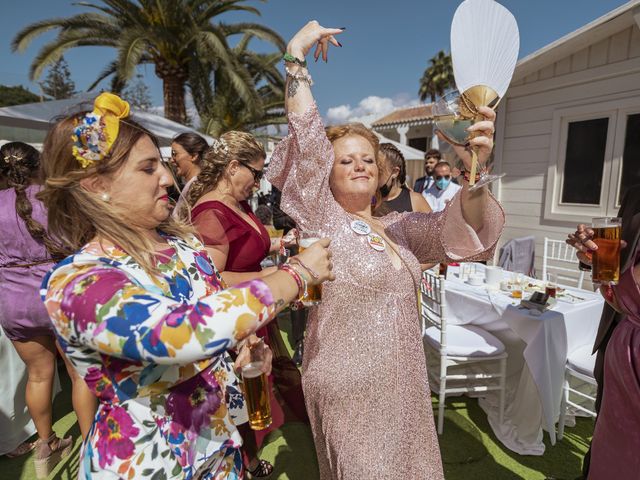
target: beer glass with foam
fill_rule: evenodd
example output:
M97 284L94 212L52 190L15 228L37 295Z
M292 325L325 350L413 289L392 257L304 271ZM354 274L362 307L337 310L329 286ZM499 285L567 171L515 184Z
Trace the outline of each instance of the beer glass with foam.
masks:
M592 255L592 277L594 282L605 284L614 284L618 282L620 271L620 251L621 229L621 218L613 217L604 217L600 218L593 218L592 223L592 228L594 232L593 242L599 247Z
M265 360L265 344L261 342L250 347L250 362L241 368L243 383L243 388L249 419L249 423L252 430L262 430L268 428L272 422L268 380L263 367Z

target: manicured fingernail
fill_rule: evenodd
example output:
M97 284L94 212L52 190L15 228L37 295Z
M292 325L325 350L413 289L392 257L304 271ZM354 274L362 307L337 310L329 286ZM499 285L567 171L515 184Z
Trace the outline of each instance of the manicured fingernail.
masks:
M346 30L346 27L339 27L340 30Z
M343 47L343 46L338 40L337 42L339 46L339 47Z
M319 57L315 57L315 62L317 63Z

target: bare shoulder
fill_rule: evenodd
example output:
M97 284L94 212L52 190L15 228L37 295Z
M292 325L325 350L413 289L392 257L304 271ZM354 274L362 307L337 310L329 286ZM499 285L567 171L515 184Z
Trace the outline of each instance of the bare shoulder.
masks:
M432 210L430 206L422 194L418 193L414 191L410 191L410 195L413 212L417 212L430 213Z

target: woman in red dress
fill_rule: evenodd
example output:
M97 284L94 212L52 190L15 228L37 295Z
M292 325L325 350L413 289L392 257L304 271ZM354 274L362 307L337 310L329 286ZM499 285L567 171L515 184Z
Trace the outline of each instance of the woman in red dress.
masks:
M233 285L243 281L268 275L275 267L261 269L261 262L272 252L277 251L280 245L280 239L272 239L247 202L262 177L265 160L264 148L248 133L231 131L224 134L206 153L201 164L201 172L191 186L187 197L191 208L191 220L198 231L214 263L227 284ZM257 335L263 336L274 351L273 373L270 379L296 419L308 422L302 391L300 373L284 350L278 326L258 330ZM284 424L284 413L279 403L275 399L272 388L272 411L273 423L269 429L256 432L251 431L247 423L239 427L244 442L243 447L245 465L253 477L269 476L273 468L268 462L257 459L257 450L268 432Z

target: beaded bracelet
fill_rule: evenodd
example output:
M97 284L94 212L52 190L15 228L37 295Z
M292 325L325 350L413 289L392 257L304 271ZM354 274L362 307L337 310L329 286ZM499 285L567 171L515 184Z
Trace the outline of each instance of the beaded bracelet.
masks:
M285 67L285 71L287 76L291 78L299 81L303 81L307 82L309 86L313 86L313 82L312 78L309 73L303 72L297 72L295 73L290 70L286 65Z
M300 66L305 68L307 67L307 63L306 59L304 59L300 60L300 59L288 53L284 53L283 60L286 62L296 64Z
M297 263L306 270L307 270L312 277L317 281L320 277L312 268L308 266L300 260L300 258L296 256L290 259L290 262Z
M279 270L283 271L289 274L295 281L298 287L298 293L296 298L301 298L304 294L306 290L307 283L303 276L298 273L291 265L287 264L283 264L279 266Z

